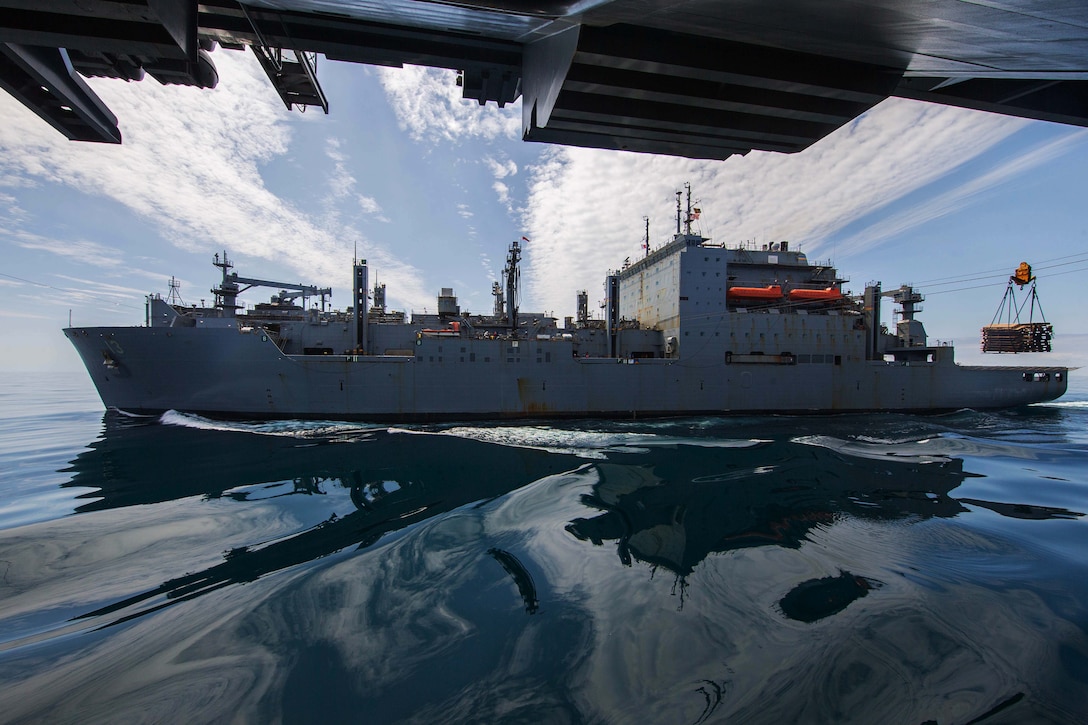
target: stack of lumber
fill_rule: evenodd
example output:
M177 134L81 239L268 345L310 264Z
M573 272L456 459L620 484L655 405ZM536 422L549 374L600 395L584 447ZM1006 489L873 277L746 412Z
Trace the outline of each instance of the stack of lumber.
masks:
M1044 322L1034 323L994 324L982 328L982 338L981 343L983 352L1003 352L1014 353L1037 352L1051 352L1051 342L1053 333L1051 324Z

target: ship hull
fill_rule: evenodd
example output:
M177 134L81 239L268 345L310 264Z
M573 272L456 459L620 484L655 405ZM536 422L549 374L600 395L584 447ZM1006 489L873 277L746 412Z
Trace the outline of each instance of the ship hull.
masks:
M934 362L895 363L828 356L824 364L800 364L788 359L730 361L727 357L680 359L575 358L570 342L504 341L455 339L427 342L408 356L286 355L259 330L142 327L66 328L106 407L143 415L175 410L209 416L248 419L318 418L347 420L402 421L586 417L634 417L750 413L821 413L879 411L932 411L1013 407L1057 398L1067 390L1068 370L1058 367L970 367L939 359Z

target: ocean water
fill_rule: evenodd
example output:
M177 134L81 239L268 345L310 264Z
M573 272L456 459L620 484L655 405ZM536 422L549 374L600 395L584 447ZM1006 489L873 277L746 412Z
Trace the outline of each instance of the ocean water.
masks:
M1073 390L1059 402L1014 410L933 415L695 418L654 421L388 427L330 422L224 423L173 413L145 419L104 412L85 375L10 374L0 386L0 721L67 723L145 722L976 723L1088 723L1088 387L1075 372Z

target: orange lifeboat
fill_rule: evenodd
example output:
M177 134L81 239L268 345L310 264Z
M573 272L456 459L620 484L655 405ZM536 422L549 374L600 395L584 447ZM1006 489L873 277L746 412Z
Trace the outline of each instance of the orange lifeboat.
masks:
M460 321L452 321L449 328L439 329L422 329L421 332L424 336L433 337L460 337Z
M794 289L789 292L789 300L797 302L820 301L834 301L842 299L843 296L840 290L834 287L828 287L824 289Z
M727 293L727 299L732 300L778 300L783 296L781 285L770 285L765 287L742 287L736 286L728 288Z

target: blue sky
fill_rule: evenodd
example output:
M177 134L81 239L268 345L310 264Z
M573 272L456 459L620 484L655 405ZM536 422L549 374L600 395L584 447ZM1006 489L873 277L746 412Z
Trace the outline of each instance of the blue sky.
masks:
M439 288L453 286L464 310L485 312L509 242L528 236L522 273L526 308L573 315L575 290L585 288L597 300L605 272L640 252L644 216L650 216L652 245L664 243L674 229L674 192L690 181L702 212L700 232L723 244L789 240L815 259L832 259L857 293L869 280L882 280L886 289L913 282L928 296L922 317L930 336L956 342L961 362L1019 364L1029 358L979 354L978 329L991 321L1011 272L1022 259L1036 265L1044 311L1056 330L1055 353L1035 360L1076 365L1088 363L1088 334L1080 292L1088 265L1088 130L892 98L799 155L754 153L718 162L522 143L520 102L503 109L460 100L452 72L417 68L391 69L322 62L318 71L331 103L331 114L287 112L250 55L220 49L214 54L221 80L213 92L102 79L90 82L119 118L125 143L119 147L69 142L4 94L0 96L0 320L9 343L0 348L0 370L80 370L80 362L60 331L70 318L81 326L142 324L144 294L167 292L167 279L177 277L186 303L207 299L218 276L210 257L226 249L242 275L334 287L334 306L350 306L350 261L357 247L398 309L433 309ZM262 289L243 298L255 303L269 294Z

